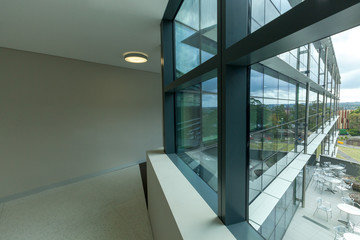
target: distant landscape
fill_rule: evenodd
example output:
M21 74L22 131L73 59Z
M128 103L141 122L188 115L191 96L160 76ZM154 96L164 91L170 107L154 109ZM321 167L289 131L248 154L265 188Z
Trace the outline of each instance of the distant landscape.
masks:
M339 103L339 109L342 110L354 110L358 108L359 106L360 108L360 102L346 102L344 103Z

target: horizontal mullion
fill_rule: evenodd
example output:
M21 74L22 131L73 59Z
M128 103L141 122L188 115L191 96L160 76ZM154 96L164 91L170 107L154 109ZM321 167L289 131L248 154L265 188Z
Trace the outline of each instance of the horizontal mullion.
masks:
M201 75L205 74L210 72L218 67L218 55L215 55L215 56L203 63L198 66L182 76L170 83L169 85L165 86L165 92L171 92L177 90L186 88L199 83L203 81L201 77Z
M360 24L360 7L359 0L349 0L345 1L333 0L324 1L318 0L308 0L301 3L290 10L241 40L225 50L225 57L226 63L243 66L247 66L261 61L301 46L318 40L356 26Z
M169 0L165 10L163 17L164 20L171 20L171 21L175 19L177 13L180 7L183 2L183 0L171 0L170 2Z

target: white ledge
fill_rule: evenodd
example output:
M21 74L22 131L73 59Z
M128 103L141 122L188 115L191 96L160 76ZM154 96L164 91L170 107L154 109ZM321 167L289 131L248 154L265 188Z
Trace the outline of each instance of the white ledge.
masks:
M223 224L219 218L168 157L167 155L160 151L147 152L147 167L148 189L148 202L149 214L155 240L182 239L192 239L196 240L200 239L215 240L221 239L228 240L235 238L228 228Z

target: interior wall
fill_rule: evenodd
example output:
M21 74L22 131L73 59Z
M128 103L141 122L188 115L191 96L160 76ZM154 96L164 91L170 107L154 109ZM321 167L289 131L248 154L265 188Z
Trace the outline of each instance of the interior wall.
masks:
M162 147L161 79L160 74L116 67L57 57L15 50L0 48L0 199L15 194L67 180L73 178L131 163L145 160L145 150Z

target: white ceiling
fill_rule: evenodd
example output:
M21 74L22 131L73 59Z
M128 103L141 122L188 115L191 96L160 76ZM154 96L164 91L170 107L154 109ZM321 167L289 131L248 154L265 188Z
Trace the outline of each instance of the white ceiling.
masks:
M0 47L4 47L76 59L105 64L156 72L160 72L160 23L168 0L0 0ZM149 55L149 62L142 64L132 64L124 61L122 54L128 51L141 51Z

